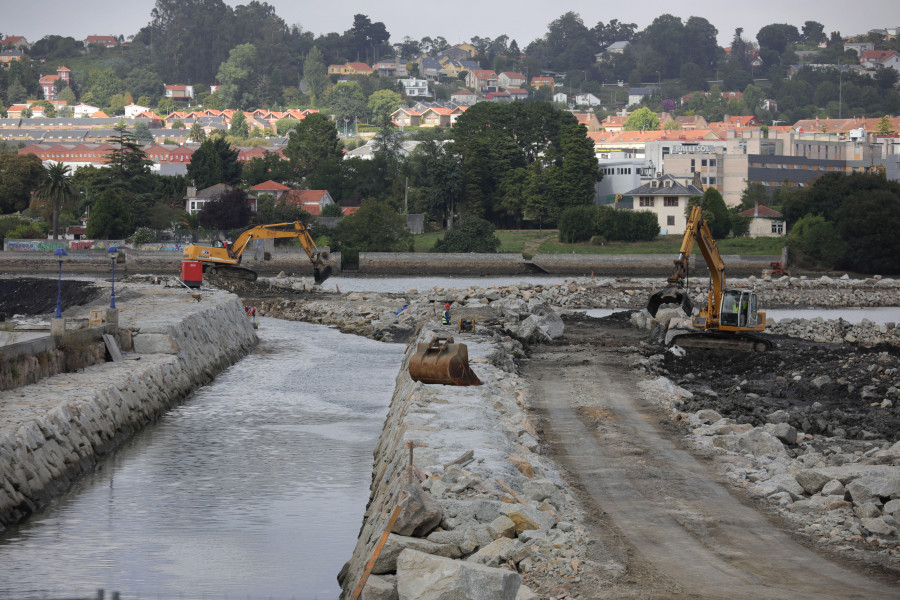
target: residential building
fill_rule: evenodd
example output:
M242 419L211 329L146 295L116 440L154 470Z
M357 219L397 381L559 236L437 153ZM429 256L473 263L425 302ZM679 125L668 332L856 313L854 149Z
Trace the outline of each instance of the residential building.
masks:
M421 113L417 111L404 107L401 107L392 113L391 118L393 123L398 127L411 126L419 126L421 117Z
M508 88L505 90L509 95L510 100L525 100L529 97L528 91L522 88Z
M408 62L396 58L390 59L380 61L373 65L373 71L382 76L403 76L407 74L406 66Z
M784 236L786 232L786 228L784 216L781 213L763 205L756 205L755 207L739 213L740 216L747 217L751 219L748 232L751 237L773 237Z
M191 186L187 187L187 193L184 199L185 203L185 211L191 214L196 214L201 211L206 203L216 199L228 192L233 190L233 187L223 183L220 183L198 191L195 187Z
M98 46L102 46L106 48L112 48L119 45L117 38L109 35L91 35L83 40L83 45L87 48L93 45Z
M194 89L192 85L177 85L164 85L165 93L165 97L170 98L176 101L186 101L194 99Z
M843 47L843 51L851 50L855 51L860 58L864 52L871 51L875 49L875 44L872 42L854 41L848 41L844 42Z
M441 107L428 107L421 112L420 123L420 127L449 127L451 124L451 117L453 110L449 108Z
M359 62L346 62L347 74L352 75L370 75L374 72L373 68L365 63Z
M432 95L428 85L428 80L415 78L407 78L405 79L398 79L398 82L402 85L404 89L403 93L408 97L412 98L429 97Z
M452 102L461 105L470 105L474 104L477 100L477 95L473 92L469 90L464 89L450 95L450 97Z
M663 175L625 193L633 197L633 210L644 210L652 212L656 215L661 235L679 235L684 233L687 223L687 211L688 201L691 197L703 195L703 191L698 188L689 180L683 181L669 175Z
M495 91L491 92L487 92L485 95L485 100L491 102L503 103L507 103L511 100L509 92L504 91Z
M555 83L553 77L547 76L537 76L532 78L530 85L534 88L547 87L554 88Z
M7 49L16 48L14 49L24 50L31 47L24 36L11 35L4 38L0 42L0 47Z
M46 75L40 78L39 82L45 99L51 101L57 100L57 96L56 87L57 81L62 81L68 87L71 82L71 73L69 69L64 66L59 66L55 75Z
M602 104L601 100L592 94L588 93L582 93L574 96L574 102L575 106L585 106L592 107L599 106Z
M599 131L602 127L600 122L596 115L593 111L574 111L573 109L572 114L575 116L578 123L584 125L589 132L594 131Z
M552 97L552 101L557 104L568 105L568 95L564 93L560 92L555 92Z
M282 200L287 203L298 207L307 212L313 216L319 216L324 208L329 205L335 203L327 190L291 190L284 193Z
M625 50L629 45L629 41L616 41L606 48L605 53L610 54L623 54Z
M652 95L657 90L654 88L641 87L643 88L630 88L628 91L628 99L627 103L629 106L639 104L644 98Z
M292 188L271 180L267 181L256 185L250 188L250 192L258 198L265 194L272 196L277 202L285 193L290 192Z
M23 60L25 57L24 52L18 48L12 48L8 49L3 49L0 53L0 66L8 67L13 62Z
M124 107L124 113L126 118L133 118L144 113L148 113L152 110L148 107L139 105L132 103Z
M872 50L861 53L859 60L862 66L867 69L874 70L878 70L884 68L893 68L900 73L900 54L893 50L883 51Z
M523 74L516 72L503 72L498 75L497 82L500 87L505 88L520 88L525 85L527 78Z
M498 86L498 75L492 70L488 70L479 69L468 72L466 79L466 86L483 93L488 88L493 88Z

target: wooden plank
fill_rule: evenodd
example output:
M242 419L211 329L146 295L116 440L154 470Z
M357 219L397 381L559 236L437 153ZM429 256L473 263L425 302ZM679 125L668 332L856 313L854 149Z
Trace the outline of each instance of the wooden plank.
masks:
M526 506L530 506L528 502L512 489L512 488L502 481L498 479L494 480L506 491L519 503Z
M116 340L109 334L103 334L103 339L111 357L113 362L119 362L124 360L120 350L117 345Z
M351 596L351 600L357 600L361 594L369 575L373 569L379 555L384 546L389 535L401 511L401 503L405 496L405 492L399 499L393 510L387 525L382 535L378 541L359 581L354 591Z

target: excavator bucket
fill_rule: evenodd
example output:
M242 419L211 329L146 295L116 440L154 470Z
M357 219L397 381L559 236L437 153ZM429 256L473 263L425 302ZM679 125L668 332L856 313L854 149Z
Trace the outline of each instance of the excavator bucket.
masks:
M483 384L469 367L467 345L460 343L454 343L453 337L435 337L428 343L422 342L417 345L417 350L409 360L408 367L410 375L413 380L425 383L461 386L479 385Z
M693 305L688 294L684 289L676 287L668 287L650 296L647 307L648 312L655 318L662 305L669 304L676 304L680 305L685 314L689 316L693 313Z
M320 269L319 267L314 268L314 280L316 284L320 284L324 282L331 274L332 270L331 266L326 266Z

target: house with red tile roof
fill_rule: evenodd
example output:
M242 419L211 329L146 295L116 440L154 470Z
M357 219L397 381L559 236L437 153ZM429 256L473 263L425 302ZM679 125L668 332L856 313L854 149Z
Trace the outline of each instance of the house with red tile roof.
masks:
M508 88L505 90L509 95L510 100L525 100L529 97L528 91L523 88Z
M505 91L497 91L493 92L487 92L485 95L485 100L491 102L504 103L508 103L511 99L509 93Z
M115 47L119 45L117 38L109 35L89 35L83 42L85 47L88 47L92 45L102 46L108 48Z
M285 193L291 191L291 188L272 180L268 180L250 188L251 193L252 193L258 197L264 194L270 195L276 200L280 199Z
M543 87L544 86L548 87L553 88L555 83L553 77L545 76L537 76L532 78L530 85L535 88Z
M298 207L314 216L319 216L324 208L330 204L336 204L330 195L327 190L290 190L281 197L285 202Z
M421 121L421 113L409 108L401 107L392 113L391 118L393 123L398 127L409 126L419 126Z
M13 62L24 60L25 56L24 52L18 48L5 48L0 51L0 66L8 66Z
M21 36L12 35L4 38L0 42L0 47L7 48L27 49L31 47L30 46L25 37Z
M786 231L785 218L781 213L763 205L756 205L755 207L738 213L740 216L750 218L749 235L752 237L773 237L784 236Z
M55 87L58 81L62 80L68 87L71 83L71 72L66 66L59 66L55 75L46 75L40 78L39 82L46 100L53 101L57 100L57 95Z
M884 68L892 68L900 72L900 54L893 50L882 51L876 50L870 50L862 53L859 58L859 62L864 68L877 70Z
M473 88L478 91L482 91L486 88L498 86L498 77L494 70L475 69L469 71L466 77L466 87Z

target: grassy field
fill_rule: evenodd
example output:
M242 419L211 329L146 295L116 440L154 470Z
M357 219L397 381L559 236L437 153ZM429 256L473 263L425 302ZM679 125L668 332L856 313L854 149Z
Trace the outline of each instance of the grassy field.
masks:
M558 242L558 230L500 230L495 233L501 241L500 252L533 255L538 253L549 254L559 253L572 254L677 254L680 249L683 237L679 235L661 236L651 242L614 242L599 246L587 243L567 244ZM755 238L744 237L719 240L717 244L721 254L768 255L780 255L784 242L784 238ZM428 252L443 232L433 232L414 236L415 252Z

